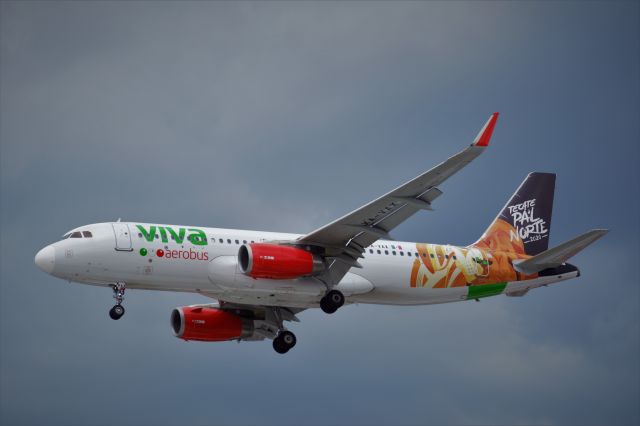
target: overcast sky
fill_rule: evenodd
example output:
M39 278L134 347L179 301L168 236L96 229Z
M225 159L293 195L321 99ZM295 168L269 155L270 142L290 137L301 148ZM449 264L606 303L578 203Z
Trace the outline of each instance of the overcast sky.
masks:
M328 2L236 3L214 2L4 2L0 3L0 186L1 190L0 315L0 423L9 425L220 424L640 424L640 355L639 226L640 8L638 2ZM494 110L502 112L489 151L442 186L435 212L421 212L395 231L397 239L459 244L474 242L529 171L558 173L551 240L552 246L594 227L610 228L612 232L572 260L582 271L581 278L533 291L522 298L495 297L476 302L416 307L350 306L329 317L318 310L301 313L302 322L291 327L298 337L297 347L284 357L274 353L270 343L187 343L174 338L168 324L172 307L208 301L197 295L128 291L125 318L115 323L106 314L112 305L111 290L68 283L44 274L32 263L35 252L78 225L116 219L306 233L373 199L465 147Z

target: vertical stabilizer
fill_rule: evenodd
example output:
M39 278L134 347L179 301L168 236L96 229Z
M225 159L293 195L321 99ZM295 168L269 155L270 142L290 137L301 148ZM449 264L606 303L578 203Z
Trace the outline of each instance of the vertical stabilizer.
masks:
M548 249L549 241L556 175L552 173L531 172L525 179L502 210L482 236L473 246L498 251L512 252L534 256Z

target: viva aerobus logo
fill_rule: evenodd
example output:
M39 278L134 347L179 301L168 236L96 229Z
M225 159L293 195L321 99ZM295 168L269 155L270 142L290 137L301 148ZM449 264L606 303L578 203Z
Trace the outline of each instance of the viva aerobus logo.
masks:
M513 223L514 230L510 230L510 240L513 241L519 238L526 244L533 241L537 241L547 236L548 229L544 220L540 218L536 218L534 214L536 199L532 199L522 203L514 205L508 207Z
M154 242L158 233L162 243L168 243L170 238L178 244L182 244L185 240L185 238L195 246L205 246L208 244L206 234L201 229L193 228L178 228L177 231L168 226L162 226L150 225L148 231L144 226L137 224L136 227L147 242ZM158 257L192 260L208 260L208 252L201 250L194 250L190 248L189 250L167 249L168 250L158 249L152 252ZM141 248L139 252L141 256L147 256L150 251L146 248Z

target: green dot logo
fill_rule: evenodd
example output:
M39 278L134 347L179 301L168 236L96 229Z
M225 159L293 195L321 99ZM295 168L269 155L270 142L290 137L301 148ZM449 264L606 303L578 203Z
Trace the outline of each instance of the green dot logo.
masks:
M147 249L145 248L141 248L139 252L141 256L146 256L147 254Z

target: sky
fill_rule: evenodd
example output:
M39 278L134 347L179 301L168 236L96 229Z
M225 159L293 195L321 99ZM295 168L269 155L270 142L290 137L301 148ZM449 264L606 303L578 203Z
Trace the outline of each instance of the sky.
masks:
M632 425L640 423L640 244L638 218L640 99L640 5L636 2L55 2L0 2L0 425L271 425L485 424ZM465 245L476 240L529 171L557 172L551 246L596 227L612 231L571 261L581 268L581 278L532 291L523 298L495 297L476 302L410 307L360 305L345 307L329 317L318 310L306 310L292 327L299 344L285 356L276 355L269 342L187 343L173 337L168 321L172 307L208 301L200 295L129 291L125 298L126 316L116 323L108 318L111 290L68 283L40 272L32 261L36 252L72 228L89 223L121 220L307 233L368 202L466 147L493 111L501 112L489 150L444 184L434 212L420 212L394 231L396 239Z

